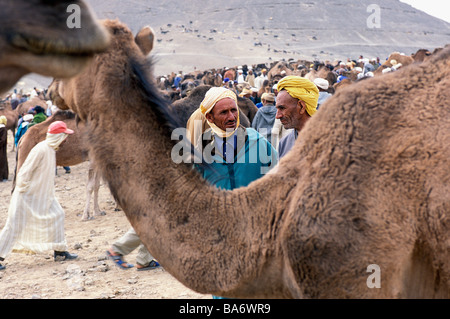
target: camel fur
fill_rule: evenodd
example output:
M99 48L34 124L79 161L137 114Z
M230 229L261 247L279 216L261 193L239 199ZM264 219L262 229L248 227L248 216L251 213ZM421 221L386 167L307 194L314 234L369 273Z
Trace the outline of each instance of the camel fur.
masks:
M118 21L103 21L112 36L112 44L108 51L95 57L92 66L73 78L62 80L65 88L62 98L86 126L89 151L127 217L152 255L178 280L195 291L236 298L450 298L450 292L450 109L447 104L450 99L450 48L426 63L411 65L391 74L357 83L336 93L307 123L294 147L271 173L245 187L226 192L206 183L189 163L176 164L170 157L176 143L169 136L178 123L167 110L166 101L160 97L149 66L137 46L129 29ZM376 264L381 271L380 288L372 288L368 285L370 265Z

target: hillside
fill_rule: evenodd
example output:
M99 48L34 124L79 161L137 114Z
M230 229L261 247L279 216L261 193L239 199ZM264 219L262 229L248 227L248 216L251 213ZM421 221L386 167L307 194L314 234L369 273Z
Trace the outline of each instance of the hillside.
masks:
M171 72L201 70L209 68L247 64L262 63L283 59L314 59L334 61L338 59L357 58L361 55L368 57L380 57L383 61L390 52L398 51L410 54L422 48L432 50L450 43L450 24L429 15L397 0L367 0L359 1L337 0L313 0L303 1L281 0L270 1L250 0L245 1L231 0L221 2L198 0L185 1L165 0L87 0L99 18L118 19L126 23L135 34L142 26L149 25L154 29L158 40L152 54L156 59L155 70L156 76ZM373 11L373 3L379 11Z
M409 54L421 48L433 49L450 42L450 24L419 11L410 6L399 1L385 0L346 1L342 0L312 1L299 1L283 0L269 1L251 0L245 1L229 0L224 2L195 0L191 1L146 1L126 0L122 1L100 0L88 0L99 18L118 18L129 25L135 33L144 25L150 25L156 31L158 41L154 53L160 62L156 69L157 73L165 73L178 70L189 71L196 67L200 69L260 62L285 58L316 58L320 60L355 58L360 55L385 58L388 53L396 50ZM371 28L371 22L375 22L371 3L379 6L379 28Z

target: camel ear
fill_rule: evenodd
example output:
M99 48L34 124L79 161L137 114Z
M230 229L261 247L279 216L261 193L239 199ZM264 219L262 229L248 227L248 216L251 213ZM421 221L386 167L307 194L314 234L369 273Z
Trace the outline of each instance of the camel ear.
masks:
M154 33L152 28L148 26L146 26L141 29L137 34L135 38L135 41L138 46L141 50L144 55L148 55L151 51L153 47L154 41Z

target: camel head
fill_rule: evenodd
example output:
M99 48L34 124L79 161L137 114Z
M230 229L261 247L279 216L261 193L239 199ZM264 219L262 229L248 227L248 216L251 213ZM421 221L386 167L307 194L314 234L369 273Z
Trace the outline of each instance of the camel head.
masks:
M154 36L153 30L147 26L143 27L134 38L131 31L128 27L117 20L101 20L100 23L109 34L110 44L106 51L94 55L93 66L103 62L109 66L108 70L113 71L115 75L120 74L127 74L124 69L131 66L127 62L128 56L134 56L136 61L147 61L147 56L153 48ZM99 71L88 66L75 77L61 79L56 77L49 87L47 94L54 104L64 111L70 109L77 114L80 120L86 119L91 101L87 100L85 92L92 93L93 88L102 85L109 88L115 85L115 89L119 90L128 79L124 76L119 80L122 82L111 84L112 78L117 79L117 76L103 74L103 77L107 83L104 84L94 83L94 73Z
M97 21L89 7L81 0L60 1L52 0L20 0L14 1L0 0L0 91L4 91L10 88L23 76L29 73L37 73L46 76L65 78L75 76L91 60L93 55L106 49L109 42L108 34Z

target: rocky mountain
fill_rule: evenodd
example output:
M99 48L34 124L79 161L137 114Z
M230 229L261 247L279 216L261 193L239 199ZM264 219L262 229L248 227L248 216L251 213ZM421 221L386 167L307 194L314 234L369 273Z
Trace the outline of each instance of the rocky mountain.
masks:
M245 64L265 63L283 59L334 60L363 57L379 57L382 61L392 52L397 51L410 54L422 48L432 50L450 43L450 24L427 14L397 0L364 0L360 1L340 0L308 0L304 1L282 0L229 0L225 1L201 0L181 1L177 0L86 0L100 19L118 19L127 24L135 34L142 26L149 25L155 30L157 40L152 54L155 59L155 74L160 75L181 71L185 72Z
M143 25L151 25L157 36L157 42L153 53L157 60L156 73L160 74L181 70L187 72L197 69L237 65L247 63L262 63L272 60L287 59L291 58L329 60L356 58L360 55L385 59L390 52L398 51L410 54L421 48L432 50L450 43L450 24L444 21L431 16L397 0L365 0L361 1L339 0L311 0L303 1L281 0L239 0L215 1L193 0L189 1L169 0L87 0L99 18L119 19L124 22L136 33Z

